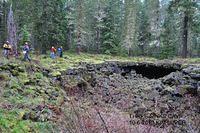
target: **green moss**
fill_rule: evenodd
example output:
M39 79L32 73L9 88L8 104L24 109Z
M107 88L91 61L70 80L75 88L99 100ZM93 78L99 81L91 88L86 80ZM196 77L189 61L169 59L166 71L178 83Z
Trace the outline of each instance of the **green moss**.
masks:
M14 89L21 88L21 84L19 82L17 78L13 77L12 77L9 83L9 87L10 89Z
M187 60L189 61L187 62L192 63L200 63L200 58L192 58Z
M30 129L29 127L30 123L28 123L19 119L18 116L18 112L16 111L12 111L0 110L0 128L2 131L3 132L10 132L17 133L24 132L24 131L28 132Z
M4 65L0 67L2 68L0 69L5 70L9 70L9 66L8 65Z
M50 73L50 76L55 77L61 76L61 72L57 71L52 71L54 72Z
M10 70L13 76L18 76L19 75L19 71L15 69L11 69L13 70Z
M33 75L37 78L35 79L42 79L43 78L43 74L38 72L37 72Z
M36 132L51 132L52 130L56 131L56 127L54 127L54 124L50 122L38 122L36 123L29 120L22 120L22 115L23 117L24 111L22 110L13 110L9 111L0 109L0 128L1 132L10 133L19 133Z
M34 95L35 91L34 89L29 88L25 88L23 92L23 96L25 96Z
M2 72L1 74L0 72L0 81L4 81L2 80L7 81L9 80L9 74L7 73Z
M25 68L22 66L18 66L18 71L21 72L25 72Z
M30 80L27 73L19 73L18 78L20 82L20 83L25 84L29 83L30 81Z

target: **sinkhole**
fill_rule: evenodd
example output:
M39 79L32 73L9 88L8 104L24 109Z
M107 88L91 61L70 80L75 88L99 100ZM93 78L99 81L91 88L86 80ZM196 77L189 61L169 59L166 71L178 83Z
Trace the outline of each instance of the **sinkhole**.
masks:
M150 79L158 79L170 74L170 73L178 71L182 70L181 69L181 67L174 67L169 65L169 66L164 65L166 66L160 65L158 66L154 64L142 64L138 65L135 65L125 66L121 68L123 72L122 75L123 76L124 76L132 71L136 71L137 74L141 74L142 76L147 78Z

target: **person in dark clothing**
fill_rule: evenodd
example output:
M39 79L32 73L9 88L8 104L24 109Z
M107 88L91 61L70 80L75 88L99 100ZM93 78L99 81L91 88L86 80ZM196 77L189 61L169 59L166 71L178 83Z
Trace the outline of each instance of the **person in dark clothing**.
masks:
M62 58L63 56L63 49L61 45L60 47L58 47L57 51L58 49L58 56Z
M27 41L26 43L25 41L25 44L23 48L24 59L22 60L27 61L25 60L31 61L29 54L30 50L30 48Z

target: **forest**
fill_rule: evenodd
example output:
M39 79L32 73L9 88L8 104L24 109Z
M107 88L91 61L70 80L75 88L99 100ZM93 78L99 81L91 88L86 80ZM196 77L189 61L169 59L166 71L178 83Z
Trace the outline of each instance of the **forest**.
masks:
M200 0L0 0L0 133L200 133L200 11Z
M62 45L64 50L75 51L80 50L87 53L127 56L146 56L160 58L162 59L167 58L180 57L184 58L189 57L200 57L200 0L0 0L0 44L8 40L14 45L16 50L20 48L25 41L29 41L33 48L42 53L46 53L53 46L57 47Z

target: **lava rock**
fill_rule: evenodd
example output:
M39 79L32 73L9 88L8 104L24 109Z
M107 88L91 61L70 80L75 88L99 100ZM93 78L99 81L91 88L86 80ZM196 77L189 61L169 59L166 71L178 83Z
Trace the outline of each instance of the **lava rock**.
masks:
M165 84L172 86L175 85L180 85L181 84L183 80L182 79L183 76L182 73L181 73L174 72L162 78L162 82Z
M197 92L200 97L200 81L198 81L197 86Z
M175 95L179 95L178 94L182 96L186 94L198 95L197 94L197 88L194 87L190 85L180 85L180 87L179 85L175 91Z
M147 110L147 108L143 106L141 106L137 108L134 112L136 117L139 118L137 117L142 118Z
M189 75L192 79L199 80L200 80L200 67L198 66L190 66L182 70L183 73Z

